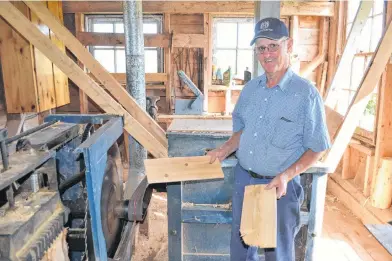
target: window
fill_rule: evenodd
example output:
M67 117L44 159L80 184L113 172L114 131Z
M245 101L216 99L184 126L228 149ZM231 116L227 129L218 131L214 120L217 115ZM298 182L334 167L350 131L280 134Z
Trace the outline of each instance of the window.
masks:
M349 76L343 84L344 88L341 88L339 97L340 97L337 107L338 112L343 115L345 114L358 88L376 49L384 28L383 23L384 1L374 1L373 6L365 25L361 33L361 42L358 46L351 64L351 66L348 70ZM369 139L374 141L374 128L376 120L378 92L379 85L378 83L358 125L356 133ZM358 9L360 1L354 1L348 1L346 35L348 37L350 31Z
M91 46L90 51L97 60L111 73L126 73L125 46ZM118 15L89 15L87 18L88 32L112 33L124 33L123 17ZM162 48L154 47L145 47L145 73L153 73L162 72L163 68L163 55ZM145 15L143 18L143 34L157 34L162 32L162 16L156 15Z
M221 68L222 75L230 66L232 75L233 75L239 78L243 78L245 69L248 68L252 72L253 64L253 50L250 44L250 42L253 36L253 18L213 18L213 65L215 65L216 69Z

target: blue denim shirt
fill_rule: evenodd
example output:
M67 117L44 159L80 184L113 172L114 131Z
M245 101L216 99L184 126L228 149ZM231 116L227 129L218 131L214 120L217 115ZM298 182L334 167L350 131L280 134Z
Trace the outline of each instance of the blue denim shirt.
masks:
M267 88L265 74L254 79L247 83L240 95L232 115L233 121L233 132L243 131L240 140L239 148L236 153L239 162L242 167L262 175L274 176L284 171L294 163L309 149L315 152L320 152L330 148L330 140L327 128L323 101L317 89L307 80L297 75L289 68L278 85L271 88Z

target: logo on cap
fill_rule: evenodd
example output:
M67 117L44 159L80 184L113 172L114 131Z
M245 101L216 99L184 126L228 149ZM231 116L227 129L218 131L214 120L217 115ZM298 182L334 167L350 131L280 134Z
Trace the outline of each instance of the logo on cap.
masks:
M260 31L267 31L269 26L269 21L265 21L261 23L260 26Z

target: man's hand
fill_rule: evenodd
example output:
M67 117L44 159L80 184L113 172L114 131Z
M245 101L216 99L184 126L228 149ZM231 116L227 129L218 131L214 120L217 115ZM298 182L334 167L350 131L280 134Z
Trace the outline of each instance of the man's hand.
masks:
M210 163L212 164L217 158L219 161L223 161L229 154L229 151L226 149L222 148L219 148L212 150L207 153L211 158L210 159Z
M281 173L271 180L271 182L267 185L265 189L270 190L268 189L276 188L277 192L277 199L280 199L281 197L286 195L287 190L287 186L288 180L289 182L288 175L285 173Z

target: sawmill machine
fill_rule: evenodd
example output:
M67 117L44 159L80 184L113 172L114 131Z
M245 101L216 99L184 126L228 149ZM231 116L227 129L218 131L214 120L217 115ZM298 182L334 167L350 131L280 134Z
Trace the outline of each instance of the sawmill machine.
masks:
M6 128L0 130L1 159L0 170L0 261L39 260L67 260L62 257L67 256L72 260L131 260L133 239L137 223L144 219L152 191L145 178L137 178L130 175L127 182L123 181L121 158L118 143L123 135L123 119L116 115L51 115L46 118L44 124L12 137L8 137ZM53 242L64 240L59 245L66 244L66 248L59 247ZM56 252L56 259L44 256Z

